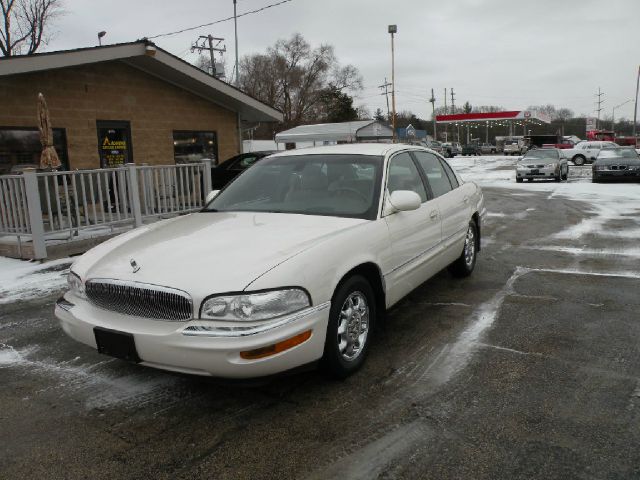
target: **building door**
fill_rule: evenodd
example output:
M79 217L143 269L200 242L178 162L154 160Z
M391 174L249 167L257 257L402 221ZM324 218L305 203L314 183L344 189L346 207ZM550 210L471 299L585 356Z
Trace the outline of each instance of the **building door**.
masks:
M124 164L133 162L131 140L130 122L126 121L107 121L97 120L98 148L101 168L111 168L123 166Z

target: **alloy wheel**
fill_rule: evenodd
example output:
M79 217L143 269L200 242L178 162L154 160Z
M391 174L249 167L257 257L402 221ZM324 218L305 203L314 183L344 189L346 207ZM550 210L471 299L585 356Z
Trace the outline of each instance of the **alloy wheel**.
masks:
M340 313L337 335L338 349L344 360L351 361L355 360L362 352L366 343L369 329L369 309L365 295L359 291L354 291L347 297L342 306Z
M476 248L474 228L470 225L467 232L465 240L464 251L464 256L467 267L472 267L475 257L475 252Z

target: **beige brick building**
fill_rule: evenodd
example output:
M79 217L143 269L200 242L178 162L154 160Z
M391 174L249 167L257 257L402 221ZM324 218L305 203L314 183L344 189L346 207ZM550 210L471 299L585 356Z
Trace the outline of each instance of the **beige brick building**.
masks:
M49 107L56 149L67 168L76 169L107 167L129 162L155 164L170 164L208 158L223 161L240 152L239 132L243 121L280 121L281 113L147 42L142 41L134 43L0 59L0 173L6 173L26 165L38 163L40 147L37 126L37 94L43 92Z

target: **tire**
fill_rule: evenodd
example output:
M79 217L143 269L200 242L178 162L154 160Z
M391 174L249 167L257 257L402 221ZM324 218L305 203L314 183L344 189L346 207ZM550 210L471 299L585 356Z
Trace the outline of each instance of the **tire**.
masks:
M340 284L333 296L331 306L323 357L321 362L325 370L333 377L343 379L355 373L364 363L369 348L370 340L377 313L374 293L368 281L360 275L353 275ZM353 313L353 306L359 304L363 306L366 316L361 309L356 310L357 314L349 318L344 318L350 309ZM366 326L362 321L366 319ZM355 347L359 343L359 347Z
M476 263L478 246L479 240L477 232L477 227L475 221L470 220L464 246L460 256L448 267L449 272L455 277L460 278L468 277L473 271Z
M562 180L567 181L568 181L568 177L569 169L567 164L567 168L565 172L564 176L562 176Z
M527 180L528 182L532 182L533 180L533 178L528 178Z
M557 182L561 182L562 178L562 174L561 173L557 173L559 174L555 176L554 181Z
M585 157L581 155L577 155L572 159L574 164L578 166L583 166L586 160Z
M592 178L592 183L600 183L601 181L597 175L593 175Z
M523 181L523 179L521 178L516 178L516 182L518 183L522 183Z

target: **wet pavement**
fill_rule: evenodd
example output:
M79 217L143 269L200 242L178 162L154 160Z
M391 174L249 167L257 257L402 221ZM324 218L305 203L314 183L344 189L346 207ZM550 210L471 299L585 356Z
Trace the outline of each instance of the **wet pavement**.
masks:
M640 184L630 200L603 201L586 196L581 200L571 193L574 185L589 181L585 171L573 168L571 182L542 189L537 187L484 188L490 216L483 228L484 247L472 277L456 281L444 271L420 287L392 310L375 338L364 369L346 381L335 381L314 370L283 377L264 384L246 385L165 373L111 359L74 342L63 334L52 313L56 293L41 298L0 305L0 478L230 478L429 478L520 479L542 478L640 478L640 244Z

